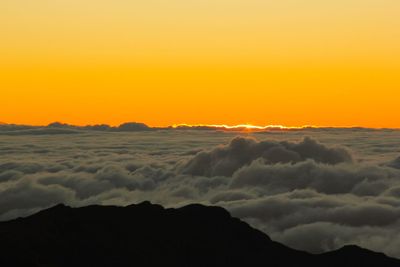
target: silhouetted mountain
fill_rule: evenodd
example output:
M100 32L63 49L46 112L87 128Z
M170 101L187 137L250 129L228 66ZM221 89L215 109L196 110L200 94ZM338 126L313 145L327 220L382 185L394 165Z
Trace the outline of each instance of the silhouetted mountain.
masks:
M47 127L64 128L71 128L75 127L75 126L64 123L58 122L54 122L49 124L48 123Z
M392 259L380 253L376 253L353 246L345 247L337 251L319 255L314 255L294 250L271 240L268 236L236 218L232 218L226 210L216 207L207 207L200 205L191 205L178 209L165 209L158 205L146 202L125 207L103 206L92 206L81 208L71 208L63 205L59 205L28 217L0 223L0 266L35 266L73 267L166 266L334 266L400 266L400 260Z
M131 122L127 123L125 123L120 125L117 129L119 130L117 131L149 131L153 130L152 128L143 123Z

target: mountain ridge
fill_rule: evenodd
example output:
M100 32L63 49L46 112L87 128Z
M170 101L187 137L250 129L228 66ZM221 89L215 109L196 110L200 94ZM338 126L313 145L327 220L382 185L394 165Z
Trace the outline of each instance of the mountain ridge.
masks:
M346 246L338 250L318 255L314 255L290 248L271 240L269 236L238 219L231 216L229 212L220 207L192 204L178 209L166 208L146 201L124 207L96 205L78 208L74 208L61 204L52 207L25 218L19 218L5 222L0 222L0 249L2 253L0 260L0 266L55 266L59 267L68 266L216 266L378 266L382 267L400 266L400 260L390 258L381 253L374 252L354 246Z

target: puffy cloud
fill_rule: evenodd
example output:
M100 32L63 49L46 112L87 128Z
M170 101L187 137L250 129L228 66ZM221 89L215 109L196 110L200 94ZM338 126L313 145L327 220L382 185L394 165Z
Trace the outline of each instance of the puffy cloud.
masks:
M249 166L243 167L234 174L230 188L255 187L262 188L266 193L271 194L290 191L297 189L303 189L310 188L326 194L336 194L353 193L357 195L377 195L385 191L398 176L399 172L395 172L387 168L380 167L360 166L352 164L344 164L332 165L317 163L313 160L309 160L293 164L265 164L262 160L252 162Z
M399 243L394 238L400 236L400 210L399 201L392 201L383 197L357 197L351 194L331 195L330 196L307 189L260 198L218 203L225 206L236 216L243 218L256 227L270 234L272 238L294 248L305 250L316 253L332 250L348 244L356 244L377 251L384 251L393 256L399 256L397 247Z
M68 173L61 173L54 175L40 175L36 181L39 185L48 186L59 185L75 192L76 199L86 199L91 197L102 193L112 189L114 187L107 181L101 180L97 180L93 177L87 174L83 173L74 174L72 175ZM34 180L33 178L30 179Z
M363 247L368 247L373 250L379 251L385 248L387 253L395 256L398 252L398 248L400 245L399 239L400 235L400 225L395 225L389 228L383 228L366 226L362 227L354 227L327 222L316 222L314 223L299 225L272 236L273 238L278 239L293 248L297 248L309 251L315 253L319 253L336 249L344 245L354 244L356 242ZM303 241L307 239L307 243Z
M329 222L352 226L386 226L397 222L400 218L400 207L388 204L380 203L375 198L362 197L358 197L351 195L341 195L341 199L336 196L329 196L308 190L297 190L292 192L243 201L238 201L226 204L231 207L231 210L234 214L242 218L256 219L263 222L267 222L269 227L279 230L291 228L299 225L308 224L314 222Z
M217 204L221 202L228 202L240 200L244 200L253 199L255 196L250 193L239 191L223 191L225 192L220 192L218 193L210 199L210 203L215 204Z
M262 159L266 164L287 163L294 163L304 161L308 159L312 159L318 162L330 164L336 164L344 162L352 162L352 157L350 153L347 149L339 147L328 147L311 138L307 137L302 141L298 143L289 142L263 141L260 142L252 138L235 137L228 145L218 147L208 152L200 152L184 166L182 168L182 172L187 174L209 176L229 176L242 167L249 164L256 159Z
M5 186L3 185L0 190L0 219L6 219L10 217L25 215L50 206L55 204L69 202L74 199L74 192L58 185L43 186L28 178L22 178L16 182Z
M19 178L22 177L23 173L10 169L12 170L7 170L0 173L0 182L6 182L4 181L14 180Z
M12 170L21 172L26 174L35 173L36 173L43 170L44 168L40 163L30 162L9 162L1 164L0 165L0 173L5 171L9 171Z
M393 168L400 169L400 157L397 158L388 164L388 166L392 167Z

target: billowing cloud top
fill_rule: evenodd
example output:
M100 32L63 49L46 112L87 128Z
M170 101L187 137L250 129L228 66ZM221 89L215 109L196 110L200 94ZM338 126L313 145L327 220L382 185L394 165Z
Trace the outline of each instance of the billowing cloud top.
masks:
M195 175L212 176L229 176L242 167L249 164L256 159L263 159L265 164L288 163L295 163L311 159L317 162L331 164L336 164L344 162L352 162L352 157L348 150L344 148L334 147L329 148L311 138L307 137L301 142L297 143L282 141L283 142L267 141L263 141L259 142L252 138L235 137L227 146L220 146L208 152L202 152L198 154L183 167L183 173Z

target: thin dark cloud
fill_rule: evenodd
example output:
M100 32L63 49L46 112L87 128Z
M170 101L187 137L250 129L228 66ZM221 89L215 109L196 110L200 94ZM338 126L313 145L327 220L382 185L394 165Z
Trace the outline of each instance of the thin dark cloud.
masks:
M81 126L77 126L59 122L55 122L45 126L16 125L10 124L4 124L0 125L0 135L47 135L70 134L77 134L85 132L135 132L150 131L160 129L150 127L143 123L131 122L124 123L116 127L110 126L106 124L94 125Z

